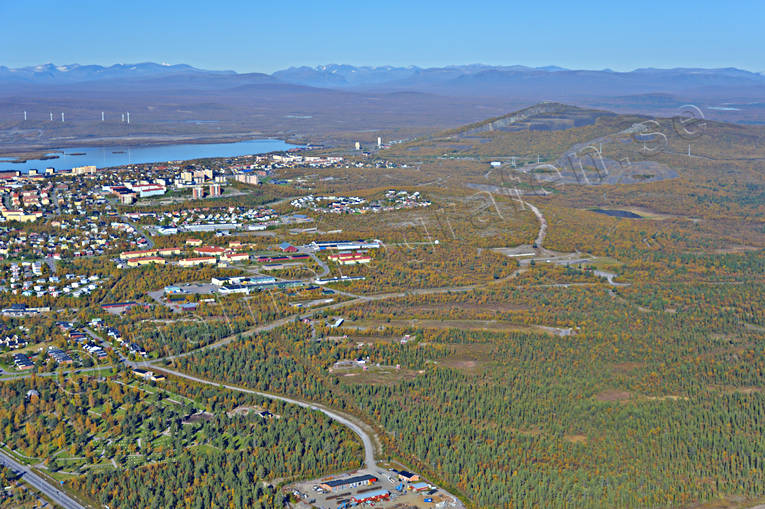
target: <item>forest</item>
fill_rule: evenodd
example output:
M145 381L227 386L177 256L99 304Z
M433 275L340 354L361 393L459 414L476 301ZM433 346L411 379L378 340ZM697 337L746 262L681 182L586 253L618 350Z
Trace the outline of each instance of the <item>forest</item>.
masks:
M206 507L233 504L237 507L276 507L281 505L280 495L269 485L273 480L308 476L359 465L361 447L352 433L319 413L303 411L282 403L171 379L156 383L140 382L125 371L107 380L79 375L25 379L1 383L0 423L3 443L50 473L90 499L114 507Z
M457 496L469 507L736 508L765 503L765 213L761 130L709 123L707 132L692 141L695 158L687 155L687 142L665 118L658 125L669 134L662 150L646 156L625 132L645 118L564 107L536 120L551 126L567 115L582 123L561 130L505 129L503 117L407 141L373 153L348 156L348 167L286 168L275 172L284 186L236 187L242 194L217 199L210 208L268 206L281 215L295 214L290 198L311 193L372 199L394 188L420 192L432 203L429 207L366 213L305 210L311 226L273 225L264 231L197 235L206 245L227 246L233 240L249 252L280 253L280 242L301 247L315 241L377 239L380 247L367 249L369 264L341 265L319 250L304 265L272 270L253 260L233 266L186 269L171 265L118 269L111 250L105 255L65 259L56 264L60 274L98 274L105 283L87 296L52 298L3 293L4 304L53 305L53 311L36 317L0 317L4 334L28 336L35 369L0 382L0 441L93 503L115 507L283 507L284 485L360 467L363 449L352 432L316 412L219 387L219 383L320 403L361 420L381 442L378 460L397 462ZM77 327L112 327L147 351L145 357L106 339L113 350L95 370L71 374L39 349L50 346L79 350L60 322ZM173 297L196 306L188 311L171 308L165 286L235 275L266 275L305 279L302 287L255 291L248 294L190 293ZM564 161L595 144L624 179L586 183L572 178ZM199 385L173 378L152 382L135 376L125 362L188 373L213 384ZM174 212L211 203L141 204L143 211ZM130 300L143 304L120 314L106 313L101 304ZM154 237L157 246L185 245L190 233ZM314 279L325 269L329 276L359 276L355 281L331 283ZM0 359L4 369L13 370L9 349ZM137 221L146 226L158 220L148 214ZM556 182L553 164L564 169Z

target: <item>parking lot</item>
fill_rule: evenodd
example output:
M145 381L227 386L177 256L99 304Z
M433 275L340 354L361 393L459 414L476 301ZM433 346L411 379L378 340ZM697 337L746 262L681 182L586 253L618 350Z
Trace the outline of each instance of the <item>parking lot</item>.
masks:
M292 506L296 508L310 508L333 509L357 506L362 507L374 506L374 507L403 509L408 507L425 509L434 508L460 508L464 507L456 498L426 481L419 481L430 486L425 490L417 492L412 489L418 483L411 483L399 480L397 473L391 470L377 469L373 471L363 469L333 476L296 483L289 486L288 491L301 500ZM340 487L327 491L321 489L321 484L333 480L349 478L370 475L377 479L374 482L353 487ZM355 500L362 500L371 494L377 493L382 489L390 494L388 500L380 500L358 504Z

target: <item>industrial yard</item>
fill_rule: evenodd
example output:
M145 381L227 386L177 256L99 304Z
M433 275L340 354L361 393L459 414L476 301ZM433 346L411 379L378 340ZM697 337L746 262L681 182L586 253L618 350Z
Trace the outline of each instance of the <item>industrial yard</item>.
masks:
M365 469L301 482L285 487L294 508L343 509L356 506L363 507L371 506L383 508L395 508L399 509L412 508L430 509L463 508L462 503L457 498L429 482L420 478L418 474L398 469L386 469L379 468L373 470Z

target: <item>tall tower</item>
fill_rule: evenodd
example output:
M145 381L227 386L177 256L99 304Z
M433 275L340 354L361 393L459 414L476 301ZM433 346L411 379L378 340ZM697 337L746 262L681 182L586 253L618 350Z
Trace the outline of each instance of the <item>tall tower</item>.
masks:
M27 121L27 111L24 111L24 121Z
M361 149L361 146L359 141L356 141L355 144L355 150L357 150L357 151Z
M128 111L126 114L127 124L131 123L130 122L130 114Z
M104 122L104 113L102 110L101 115L101 121Z
M381 141L381 137L378 136L377 141L377 147L380 148L381 148L382 143Z
M62 123L65 121L64 112L61 112L61 119Z
M50 120L52 123L53 119L53 114L52 112L48 113L50 114Z

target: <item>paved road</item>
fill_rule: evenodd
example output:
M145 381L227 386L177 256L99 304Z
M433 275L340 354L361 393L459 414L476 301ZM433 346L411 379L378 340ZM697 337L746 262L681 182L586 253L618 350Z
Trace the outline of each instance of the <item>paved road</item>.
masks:
M75 501L62 491L50 484L37 474L29 467L20 463L4 452L0 450L0 463L20 474L25 481L44 494L51 500L65 509L84 509L84 506Z
M318 264L321 269L321 273L315 276L314 280L318 278L318 279L323 278L329 275L330 270L327 264L317 257L313 251L300 251L302 252L306 252L311 258L313 260Z
M88 327L84 327L84 330L88 336L89 336L97 343L106 351L111 350L116 354L120 361L124 362L126 359L119 348L113 348L110 342L106 340L101 336Z
M361 438L364 447L365 455L365 466L369 469L376 469L377 466L374 454L374 446L372 436L354 421L322 405L315 404L277 395L257 391L211 381L166 368L159 368L148 363L134 363L137 365L158 371L162 371L177 377L187 379L199 383L227 389L244 393L254 394L268 399L277 400L297 405L301 407L322 412L332 419L349 428Z
M141 236L146 242L145 246L140 249L152 249L154 246L154 242L149 235L147 235L144 229L140 226L131 220L125 215L122 215L121 218L125 223L130 225L135 229L137 234Z

